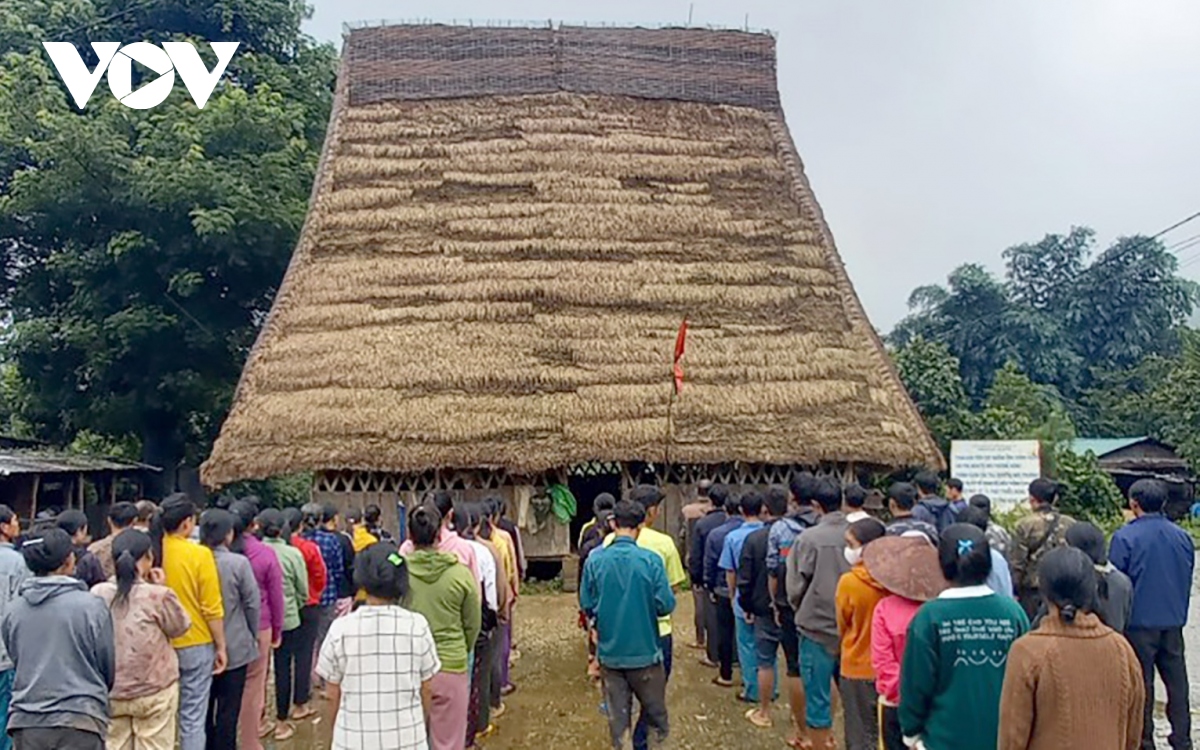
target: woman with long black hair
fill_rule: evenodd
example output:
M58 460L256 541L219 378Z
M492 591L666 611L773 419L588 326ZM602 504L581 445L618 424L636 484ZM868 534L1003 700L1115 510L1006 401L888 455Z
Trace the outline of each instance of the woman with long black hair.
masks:
M1103 623L1094 611L1098 585L1093 559L1077 548L1058 548L1047 553L1038 566L1038 577L1048 613L1036 630L1016 641L1009 654L1000 707L999 750L1050 750L1069 746L1094 750L1135 750L1141 746L1145 692L1142 670L1134 650L1126 638Z
M174 747L179 706L179 664L171 641L189 631L191 620L174 591L163 584L163 572L153 567L151 538L141 530L129 529L118 533L111 544L116 579L96 585L91 591L109 605L113 621L116 650L116 678L110 694L110 721L107 745L114 748L134 747L140 750L170 750Z

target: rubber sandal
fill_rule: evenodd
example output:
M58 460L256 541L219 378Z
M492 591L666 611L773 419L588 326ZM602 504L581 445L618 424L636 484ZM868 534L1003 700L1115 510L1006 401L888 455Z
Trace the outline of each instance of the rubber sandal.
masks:
M714 677L711 681L712 684L723 688L731 688L733 684L732 680L725 680L718 676L719 677Z
M310 706L308 706L303 709L293 711L292 720L297 721L303 721L319 714L318 710Z
M698 661L701 666L708 668L717 668L719 665L715 662L712 661L705 656L699 659Z
M259 734L259 739L265 738L274 733L277 727L277 721L268 721L262 723Z
M787 739L786 744L794 750L813 750L814 746L812 740L807 738L794 738L796 737Z
M764 717L759 708L752 708L743 715L750 723L759 728L768 729L773 727L773 722L769 715Z
M279 725L278 725L274 733L274 740L277 742L281 742L289 740L295 735L296 731L294 727L289 723L285 722Z

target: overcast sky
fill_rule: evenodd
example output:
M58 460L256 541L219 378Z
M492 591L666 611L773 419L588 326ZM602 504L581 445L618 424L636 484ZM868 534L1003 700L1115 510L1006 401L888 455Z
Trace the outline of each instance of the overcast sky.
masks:
M380 19L587 21L632 24L686 23L690 6L694 25L742 26L777 33L779 82L787 120L853 281L875 325L886 332L905 313L908 294L917 285L941 281L958 264L974 260L999 271L1003 248L1080 224L1095 227L1103 244L1122 234L1154 233L1200 208L1200 2L1181 0L699 0L426 0L315 0L315 14L307 29L319 39L339 40L344 22ZM1200 280L1200 245L1178 250L1188 276ZM1200 233L1199 220L1163 238L1172 245Z

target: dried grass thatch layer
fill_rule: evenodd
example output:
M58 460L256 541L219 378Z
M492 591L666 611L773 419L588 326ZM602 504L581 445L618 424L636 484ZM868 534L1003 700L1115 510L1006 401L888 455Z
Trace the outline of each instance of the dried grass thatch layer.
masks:
M560 93L519 97L384 103L343 109L337 115L303 238L203 475L208 485L293 471L339 468L403 472L440 467L488 467L526 473L590 460L792 464L830 461L941 465L941 457L889 364L848 282L779 114L749 108ZM674 337L685 315L691 322L685 390L668 417Z

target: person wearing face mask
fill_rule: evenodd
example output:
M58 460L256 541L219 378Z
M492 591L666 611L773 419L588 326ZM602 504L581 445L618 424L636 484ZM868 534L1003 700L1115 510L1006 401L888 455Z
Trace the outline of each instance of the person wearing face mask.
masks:
M878 730L876 718L877 695L871 657L871 625L876 606L889 592L872 577L863 563L864 547L887 534L884 525L876 519L868 518L853 522L846 531L844 556L851 569L839 579L836 594L837 625L841 641L839 690L843 699L844 734L847 750L873 750L878 747Z

